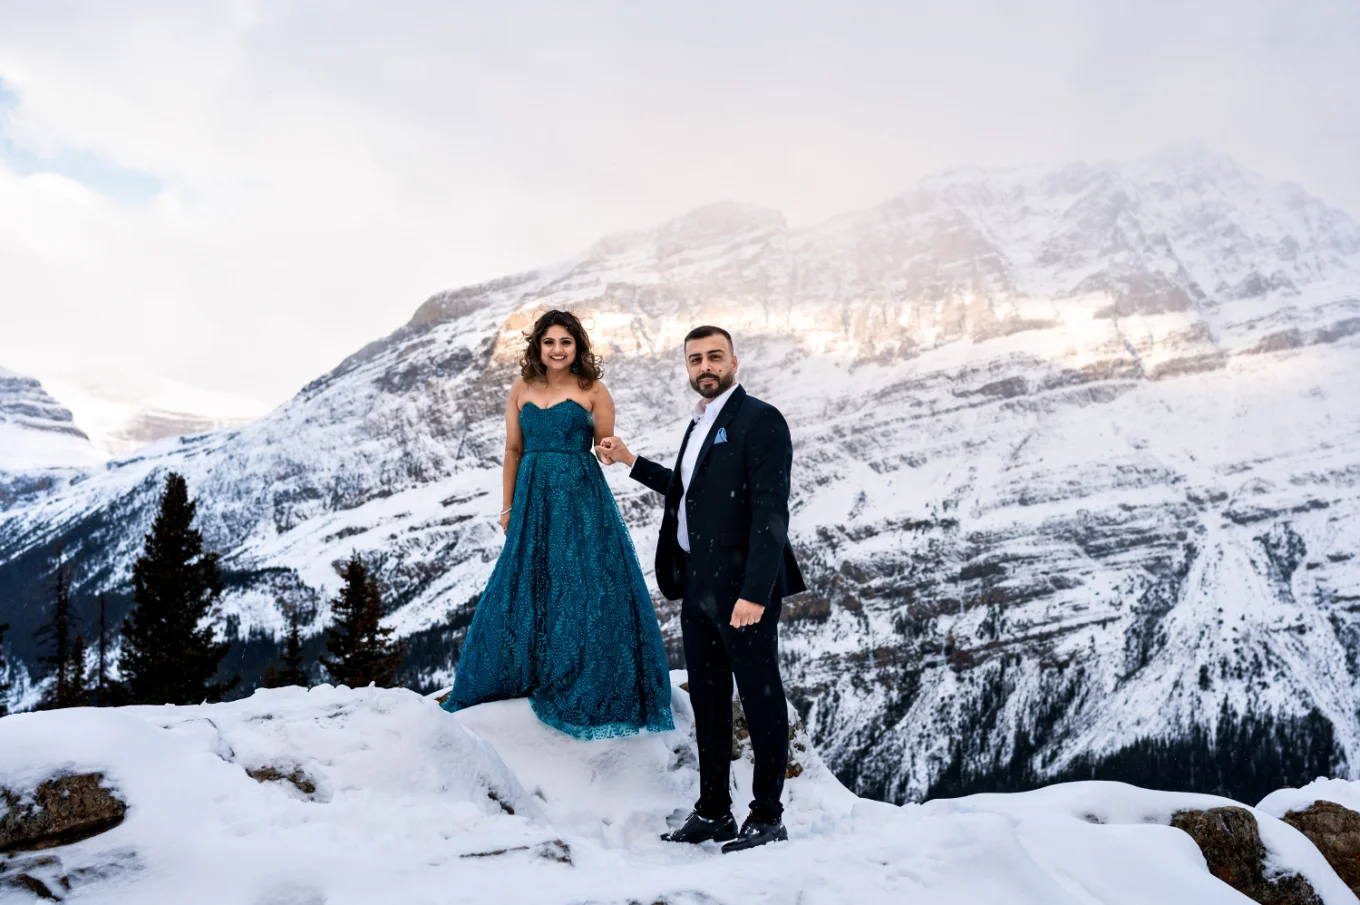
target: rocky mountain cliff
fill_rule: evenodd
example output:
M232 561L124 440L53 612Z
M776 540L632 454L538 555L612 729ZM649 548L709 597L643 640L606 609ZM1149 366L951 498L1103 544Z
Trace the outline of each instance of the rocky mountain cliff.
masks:
M231 573L225 614L240 635L278 630L283 599L325 618L323 602L338 584L332 565L356 549L374 557L423 683L446 679L473 603L496 558L502 405L525 327L546 307L569 307L588 318L619 408L618 432L648 456L674 456L691 399L678 356L680 337L696 322L719 322L735 333L744 384L785 411L796 441L793 530L813 591L785 605L785 670L793 696L830 765L858 791L896 800L919 796L942 777L1022 766L1044 776L1151 736L1179 736L1230 711L1293 716L1315 711L1332 727L1341 758L1359 765L1360 558L1360 225L1293 186L1269 183L1206 151L1183 151L1130 163L945 173L874 208L795 230L777 212L729 203L702 208L657 228L609 237L560 266L433 296L400 331L359 351L266 418L235 430L154 444L130 456L9 498L0 514L0 592L22 658L58 541L76 561L78 594L123 593L165 471L186 474L208 537ZM654 548L659 503L617 470L609 473L646 565ZM667 638L679 638L674 606L657 601Z
M267 407L257 400L243 395L216 391L132 367L112 368L92 366L67 369L45 378L45 387L70 409L77 423L99 450L112 457L125 457L151 442L165 438L232 429L244 425L266 413Z
M0 501L4 500L5 486L20 473L55 468L92 466L105 458L92 446L88 437L74 422L71 412L50 395L36 379L0 367Z

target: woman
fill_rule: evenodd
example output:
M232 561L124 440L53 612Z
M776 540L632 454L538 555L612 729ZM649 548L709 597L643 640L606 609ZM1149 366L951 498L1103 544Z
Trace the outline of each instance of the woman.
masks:
M614 402L601 381L601 368L579 319L567 311L549 311L538 319L528 337L519 378L511 388L506 411L507 434L501 519L507 542L479 602L458 662L454 686L443 707L451 712L488 701L526 696L540 720L577 738L590 739L673 729L666 657L655 614L630 537L591 449L614 430Z

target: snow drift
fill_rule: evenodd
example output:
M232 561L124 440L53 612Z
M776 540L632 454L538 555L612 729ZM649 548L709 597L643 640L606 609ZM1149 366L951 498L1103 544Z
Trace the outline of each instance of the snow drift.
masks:
M1118 784L1078 783L1015 796L981 796L900 807L856 798L808 751L802 774L789 780L786 795L790 842L726 857L715 848L663 844L657 834L686 810L698 791L691 710L674 672L676 731L594 742L580 742L538 723L523 700L494 703L449 716L430 699L404 690L332 688L263 690L240 702L192 707L147 707L20 714L0 720L0 787L26 787L62 771L98 771L130 805L124 823L109 832L54 851L58 862L33 870L68 877L72 901L179 905L185 901L271 905L370 903L599 903L906 902L948 905L1129 905L1155 902L1238 903L1246 900L1211 875L1191 837L1166 825L1172 811L1228 804L1224 799L1146 791ZM1302 874L1328 905L1357 901L1302 835L1259 810L1257 816L1273 869ZM739 817L749 791L750 765L744 761L735 770Z

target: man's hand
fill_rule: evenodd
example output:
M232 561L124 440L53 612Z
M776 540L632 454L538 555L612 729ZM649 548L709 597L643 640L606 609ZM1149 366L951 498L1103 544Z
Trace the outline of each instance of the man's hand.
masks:
M606 464L612 464L616 462L621 462L631 467L635 461L636 456L632 454L622 440L615 436L602 439L596 449L601 460Z
M739 599L735 605L730 623L732 627L740 628L758 623L764 614L764 607L744 599Z

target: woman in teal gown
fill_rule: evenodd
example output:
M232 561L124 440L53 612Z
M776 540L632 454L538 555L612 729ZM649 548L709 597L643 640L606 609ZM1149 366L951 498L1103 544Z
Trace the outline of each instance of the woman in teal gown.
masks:
M631 539L592 450L597 439L613 433L614 410L584 329L570 312L550 311L539 318L528 338L521 377L512 388L506 412L507 436L502 522L506 543L479 601L456 668L454 687L442 707L451 713L487 701L527 697L535 714L546 724L584 740L673 729L666 655L656 617Z

